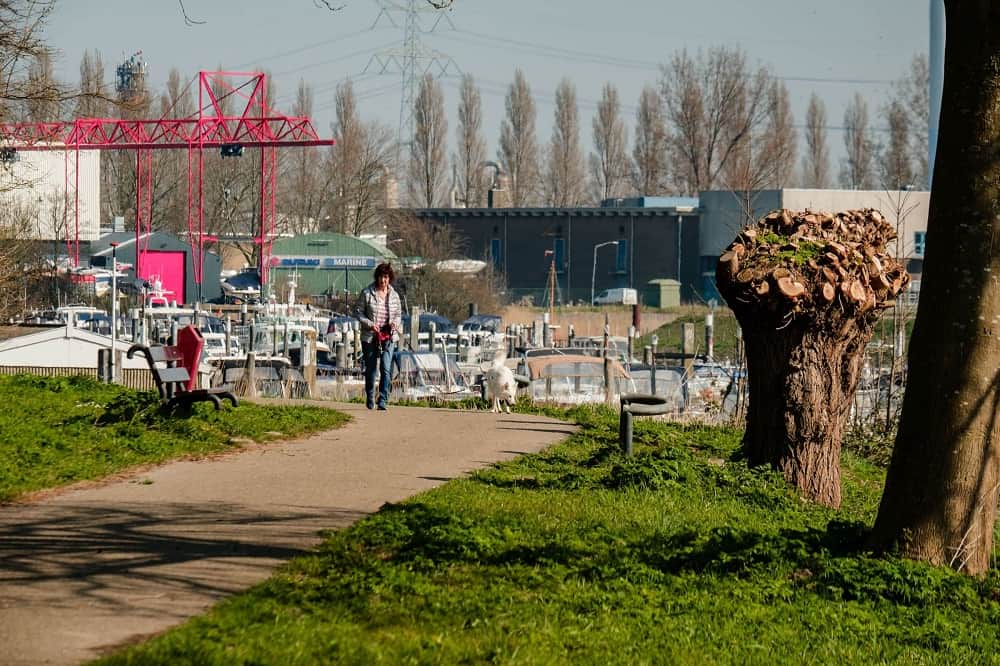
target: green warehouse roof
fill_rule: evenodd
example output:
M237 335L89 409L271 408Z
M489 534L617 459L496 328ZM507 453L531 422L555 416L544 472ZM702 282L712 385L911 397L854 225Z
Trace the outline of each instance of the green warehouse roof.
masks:
M298 285L297 292L303 295L316 295L342 292L346 289L353 293L357 293L371 282L373 268L384 260L397 261L396 255L385 247L368 240L336 233L318 233L275 240L272 247L270 282L275 290L281 293L289 276L294 274Z

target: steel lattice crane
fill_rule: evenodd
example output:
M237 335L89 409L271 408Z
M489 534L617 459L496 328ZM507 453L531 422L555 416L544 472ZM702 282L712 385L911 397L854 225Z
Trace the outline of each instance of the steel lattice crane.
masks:
M152 183L152 150L186 149L188 154L188 191L187 222L192 250L195 282L201 284L205 241L203 194L204 174L203 149L218 149L230 155L240 155L244 148L260 148L260 225L254 242L260 245L259 270L262 288L266 286L275 227L277 152L278 147L333 146L333 139L320 139L309 117L284 116L267 105L265 75L261 73L201 71L199 75L198 116L178 119L141 120L86 118L63 122L21 123L0 123L0 151L63 151L67 159L63 185L73 201L73 238L66 224L67 249L74 266L79 265L79 151L84 150L119 149L136 151L136 236L137 254L136 275L139 276L146 247L140 243L151 231ZM232 95L245 102L238 114L226 115L220 101Z

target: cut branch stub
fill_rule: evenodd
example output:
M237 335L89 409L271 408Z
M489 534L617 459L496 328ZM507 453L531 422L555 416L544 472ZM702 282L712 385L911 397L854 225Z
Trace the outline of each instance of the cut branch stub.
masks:
M895 236L895 231L882 215L871 209L830 212L776 210L744 229L720 256L716 277L720 292L727 301L737 300L754 308L759 307L785 320L789 311L800 315L820 316L821 311L835 307L841 313L877 316L876 305L897 296L910 280L902 264L886 252L886 243Z
M785 276L777 279L776 283L779 290L783 295L791 299L799 298L801 296L807 291L804 285L795 281L789 276Z
M722 254L719 259L720 269L724 269L730 276L734 276L739 270L739 262L738 255L735 251L731 250Z

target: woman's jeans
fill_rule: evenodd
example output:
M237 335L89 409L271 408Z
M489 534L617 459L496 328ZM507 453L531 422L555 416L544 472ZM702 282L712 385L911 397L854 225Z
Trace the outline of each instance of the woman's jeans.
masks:
M378 408L386 408L389 396L394 343L389 341L381 346L373 340L372 342L362 342L362 349L364 369L366 405L371 410L375 405L375 390L376 378L380 379L379 383Z

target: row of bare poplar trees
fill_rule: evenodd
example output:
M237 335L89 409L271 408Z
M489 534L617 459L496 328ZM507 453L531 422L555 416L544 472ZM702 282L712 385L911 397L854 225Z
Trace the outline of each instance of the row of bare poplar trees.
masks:
M592 150L585 158L575 85L565 78L557 87L551 137L544 145L536 135L536 105L524 72L517 70L507 92L496 157L507 174L511 205L571 206L597 203L604 199L636 195L693 195L709 189L751 190L787 186L822 188L838 185L850 189L923 189L927 184L927 59L917 55L878 112L884 127L873 127L865 98L857 93L846 109L843 121L845 155L835 179L829 153L827 117L822 99L812 94L803 129L805 151L797 170L799 130L795 124L785 83L766 66L751 66L743 50L720 47L693 56L684 50L675 54L663 68L658 87L646 85L639 97L631 148L617 87L606 83L592 121ZM454 186L458 205L483 205L487 177L480 165L488 158L482 125L481 96L473 78L468 74L461 83L455 152L451 161L455 179L448 173L446 113L440 84L428 75L422 80L415 106L415 133L408 159L411 202L419 206L447 205L449 188Z
M509 206L571 206L595 204L604 199L640 195L693 195L708 189L752 190L784 186L827 187L835 185L829 153L827 119L822 99L812 95L803 128L804 153L799 163L799 128L795 125L786 85L766 66L752 65L741 49L720 47L693 55L681 50L663 66L658 86L646 85L639 97L631 145L617 87L606 83L591 122L592 151L585 153L575 85L565 78L556 91L551 137L543 144L536 133L537 106L524 71L517 70L507 92L495 156ZM336 90L335 147L279 151L281 181L279 209L284 232L331 230L356 234L373 228L387 202L396 201L416 207L483 206L498 174L483 165L491 160L484 132L481 94L471 74L461 80L455 136L450 137L441 83L429 76L422 79L414 104L412 141L401 151L391 127L361 117L352 83L344 82ZM871 125L865 98L856 94L843 118L845 152L838 184L853 189L896 189L927 184L927 60L918 55L879 111L886 130L878 133ZM145 92L127 100L111 92L99 52L86 52L80 64L79 96L34 94L6 114L22 120L43 121L74 117L184 117L196 112L193 86L175 68L159 96ZM253 235L259 213L257 160L229 159L206 153L205 188L206 233L217 235ZM152 223L156 229L183 231L186 225L186 157L182 151L159 151L155 154ZM135 175L134 153L109 151L102 158L102 219L134 219ZM26 57L26 86L35 93L59 88L45 49ZM311 116L314 108L312 87L300 81L290 114ZM234 97L223 97L223 105L233 106ZM402 191L395 197L398 180L403 180Z

